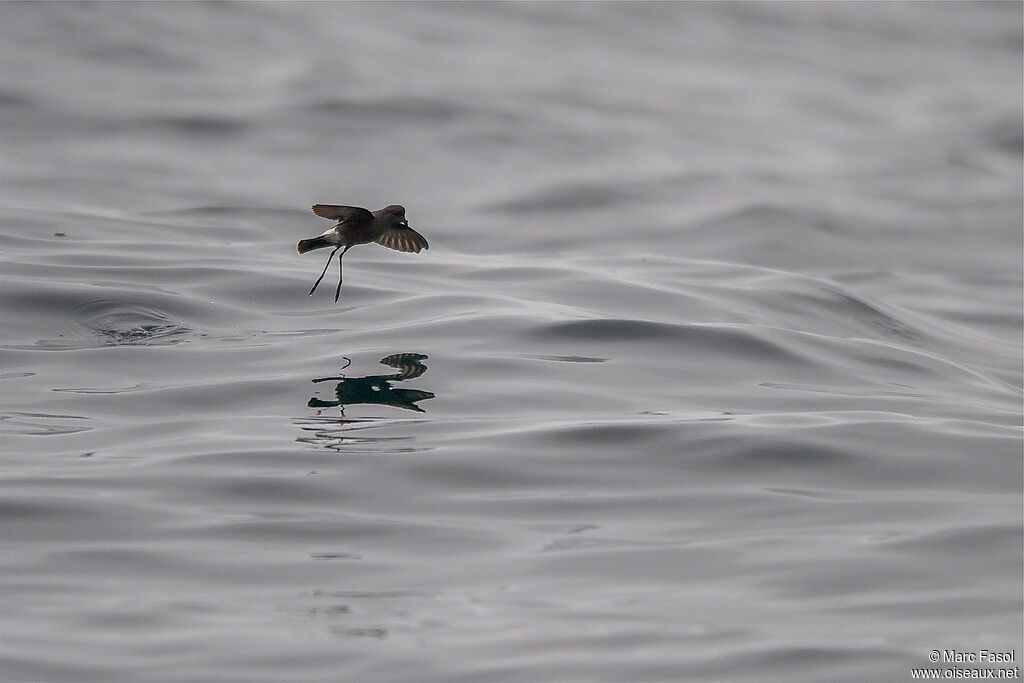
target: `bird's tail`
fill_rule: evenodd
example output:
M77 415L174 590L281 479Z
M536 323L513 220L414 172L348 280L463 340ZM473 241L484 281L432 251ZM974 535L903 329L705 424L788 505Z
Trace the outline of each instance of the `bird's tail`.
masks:
M332 246L336 246L324 237L316 237L314 238L300 240L297 245L297 250L299 254L302 254L312 250Z

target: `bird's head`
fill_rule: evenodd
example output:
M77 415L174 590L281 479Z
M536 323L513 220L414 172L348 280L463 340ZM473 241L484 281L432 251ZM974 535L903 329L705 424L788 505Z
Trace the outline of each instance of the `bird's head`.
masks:
M384 215L391 217L392 221L404 227L408 227L408 222L405 216L405 210L403 206L399 205L391 205L386 207L383 210Z

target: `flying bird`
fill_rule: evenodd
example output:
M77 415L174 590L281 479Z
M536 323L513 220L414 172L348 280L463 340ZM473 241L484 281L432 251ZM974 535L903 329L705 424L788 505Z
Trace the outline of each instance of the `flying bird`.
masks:
M353 246L374 242L398 251L418 253L429 246L426 239L410 227L405 216L405 208L399 205L391 205L373 212L364 208L338 205L316 204L312 206L312 213L323 218L337 221L336 225L315 238L299 240L297 250L299 254L326 247L334 247L320 276L308 294L313 294L324 277L333 257L339 250L339 281L335 296L335 303L339 299L342 282L342 257Z

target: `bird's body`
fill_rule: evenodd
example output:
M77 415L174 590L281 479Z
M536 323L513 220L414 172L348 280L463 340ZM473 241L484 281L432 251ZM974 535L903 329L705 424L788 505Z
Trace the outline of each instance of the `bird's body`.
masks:
M410 227L405 217L405 208L396 204L372 212L364 208L335 205L315 204L312 208L313 213L324 218L338 221L335 226L316 237L298 241L297 250L300 254L313 250L328 247L334 247L323 272L310 291L311 296L322 280L333 256L339 249L343 249L339 257L339 282L334 301L339 299L341 284L341 260L345 252L353 246L375 242L398 251L419 253L423 249L429 248L426 239Z

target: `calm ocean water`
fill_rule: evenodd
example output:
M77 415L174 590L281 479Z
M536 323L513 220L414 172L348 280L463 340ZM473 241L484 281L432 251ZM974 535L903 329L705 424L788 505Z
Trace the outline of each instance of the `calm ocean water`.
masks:
M1010 651L1022 666L1022 3L989 4L0 4L0 206L2 210L0 677L9 681L905 681L933 650ZM334 268L314 297L305 296L328 254L295 254L295 242L329 227L307 209L314 201L378 207L399 202L432 246L417 256L365 245L348 253L341 302L333 303Z

